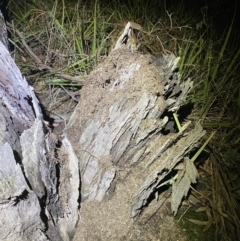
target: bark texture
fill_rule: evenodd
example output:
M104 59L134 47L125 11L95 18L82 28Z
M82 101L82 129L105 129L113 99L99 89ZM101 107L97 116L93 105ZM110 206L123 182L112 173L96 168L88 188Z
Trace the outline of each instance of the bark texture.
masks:
M60 144L54 135L48 130L44 124L40 107L32 87L30 87L15 64L8 51L0 40L0 240L9 241L24 240L54 240L58 241L63 240L71 240L73 236L78 217L79 180L78 163L77 159L67 138L64 138ZM62 148L56 150L57 144Z

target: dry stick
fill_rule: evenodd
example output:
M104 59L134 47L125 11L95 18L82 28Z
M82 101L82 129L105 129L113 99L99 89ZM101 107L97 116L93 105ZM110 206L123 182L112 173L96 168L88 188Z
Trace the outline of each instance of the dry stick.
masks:
M169 14L169 13L170 12L166 11L169 18L170 19L171 29L173 28L172 23L172 14L174 13Z
M71 97L74 101L79 102L78 98L77 100L69 91L66 90L68 89L64 88L65 87L61 85L61 88Z
M44 64L43 63L39 57L35 55L35 54L27 44L25 41L24 37L20 31L16 29L13 30L16 32L20 39L23 45L30 56L36 63L38 67L39 70L46 70L58 77L68 80L72 82L78 83L82 85L84 84L84 81L66 74L60 73L55 73L55 70L52 68ZM12 29L13 29L13 25L7 22L6 25Z
M180 221L186 213L192 206L190 204L189 206L180 217L177 221L178 224Z

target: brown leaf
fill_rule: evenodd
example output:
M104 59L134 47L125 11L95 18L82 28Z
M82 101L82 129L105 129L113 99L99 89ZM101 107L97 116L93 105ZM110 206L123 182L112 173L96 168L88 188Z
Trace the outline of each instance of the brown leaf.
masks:
M200 226L206 226L208 223L208 221L204 221L192 219L186 219L193 223Z

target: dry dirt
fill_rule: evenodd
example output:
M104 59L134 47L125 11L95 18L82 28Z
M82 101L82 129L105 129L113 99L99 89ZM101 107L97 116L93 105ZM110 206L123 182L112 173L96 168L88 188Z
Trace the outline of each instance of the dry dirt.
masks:
M104 240L119 241L126 241L124 240L133 241L185 241L189 240L186 233L177 223L173 216L170 215L169 211L169 207L164 205L163 208L159 209L158 212L145 222L146 223L136 222L130 229L126 226L127 234L120 238L108 239L101 237L106 237L107 233L99 233L94 236L91 233L91 227L93 227L93 222L88 223L89 229L89 238L83 239L89 241L100 241ZM84 240L78 235L82 232L81 227L81 220L76 232L76 236L74 237L74 241L77 241ZM114 217L112 217L112 224L114 227L115 223ZM119 215L121 215L121 210L119 210ZM102 221L104 222L104 216Z

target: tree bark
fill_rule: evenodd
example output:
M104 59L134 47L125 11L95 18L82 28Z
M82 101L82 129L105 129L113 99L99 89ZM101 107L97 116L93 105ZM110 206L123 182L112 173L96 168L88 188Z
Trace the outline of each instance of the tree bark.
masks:
M43 122L41 110L37 99L32 88L21 74L6 48L0 40L0 211L0 240L9 241L24 240L54 240L58 241L63 240L71 240L73 236L78 217L79 180L78 163L77 159L67 138L64 138L61 142L61 147L56 153L58 141L48 130Z

